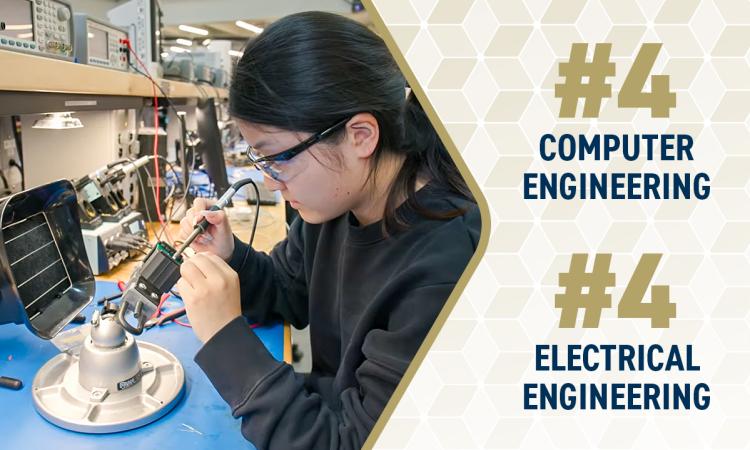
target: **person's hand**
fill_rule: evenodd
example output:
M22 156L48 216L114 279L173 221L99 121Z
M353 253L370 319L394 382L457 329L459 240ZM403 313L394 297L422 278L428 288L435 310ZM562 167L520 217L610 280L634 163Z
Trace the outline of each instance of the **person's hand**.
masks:
M180 229L178 240L184 241L192 232L196 223L200 221L205 217L210 224L205 232L197 237L191 244L191 248L197 252L207 252L218 256L225 261L229 261L234 250L234 240L227 216L223 210L217 211L207 211L216 202L200 198L196 198L191 208L187 210L185 216L180 223Z
M181 264L180 272L182 276L176 286L184 302L188 318L195 334L204 343L231 321L241 314L239 281L237 273L224 261L219 257L210 253L198 253Z

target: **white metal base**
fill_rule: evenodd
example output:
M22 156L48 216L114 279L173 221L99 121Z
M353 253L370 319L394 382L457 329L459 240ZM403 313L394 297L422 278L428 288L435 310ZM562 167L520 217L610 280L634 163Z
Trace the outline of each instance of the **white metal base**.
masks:
M140 381L128 388L112 392L105 388L86 389L79 383L79 357L63 353L51 359L38 372L33 382L32 393L35 406L38 412L48 421L63 428L84 433L112 433L136 428L156 420L168 413L181 399L185 390L185 376L183 367L175 356L161 347L147 342L137 342L141 362L142 374Z

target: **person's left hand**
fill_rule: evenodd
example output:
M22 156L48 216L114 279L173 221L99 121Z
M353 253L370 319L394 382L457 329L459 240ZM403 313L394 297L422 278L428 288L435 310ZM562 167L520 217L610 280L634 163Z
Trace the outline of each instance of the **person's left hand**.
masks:
M204 343L231 321L241 314L239 281L237 273L223 260L218 256L208 253L198 253L181 264L180 272L182 277L176 285L184 302L189 320L195 334Z

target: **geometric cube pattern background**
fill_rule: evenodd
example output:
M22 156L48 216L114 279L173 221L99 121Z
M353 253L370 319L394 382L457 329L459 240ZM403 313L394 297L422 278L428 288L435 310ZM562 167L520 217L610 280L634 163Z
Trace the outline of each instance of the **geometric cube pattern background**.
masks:
M748 448L750 444L750 212L750 59L750 2L739 0L529 0L372 0L376 8L489 202L492 232L486 253L375 446L380 449L554 448ZM604 311L599 329L558 329L559 311L553 307L559 272L566 271L573 253L613 252L612 268L618 277L613 299L619 298L642 253L665 253L652 284L668 284L678 313L668 330L652 329L646 319L616 319L616 307ZM522 383L559 381L707 382L711 388L711 407L705 411L523 411ZM707 200L585 201L523 200L522 174L527 171L708 172L713 192ZM536 343L693 344L700 373L557 373L545 376L533 371L533 350ZM539 139L543 133L690 133L695 139L692 162L626 161L543 162L538 154ZM618 65L611 98L604 100L599 119L558 119L560 100L553 95L560 61L567 59L573 42L589 42L589 59L596 42L612 42L612 61ZM653 119L647 109L617 109L617 93L642 42L664 43L651 74L667 74L678 102L669 119Z

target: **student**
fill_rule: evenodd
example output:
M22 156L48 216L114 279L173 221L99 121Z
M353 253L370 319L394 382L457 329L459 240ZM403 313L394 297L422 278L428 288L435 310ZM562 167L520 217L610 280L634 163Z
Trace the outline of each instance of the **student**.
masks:
M204 344L194 359L242 423L242 434L260 449L357 449L363 444L476 249L480 231L480 214L472 195L413 94L407 98L405 80L382 40L366 27L342 16L314 12L291 15L274 23L248 44L239 62L230 91L230 111L250 147L248 154L265 174L267 188L280 191L300 215L292 224L287 237L268 254L257 252L233 236L225 212L205 212L210 203L198 199L180 224L183 240L204 215L212 225L192 246L198 253L182 264L179 286L194 332ZM291 366L275 360L247 325L247 321L263 323L284 320L299 328L309 325L312 349L312 372L307 375L296 373Z

